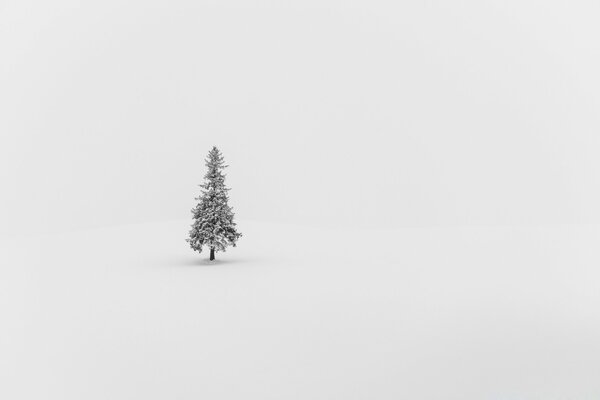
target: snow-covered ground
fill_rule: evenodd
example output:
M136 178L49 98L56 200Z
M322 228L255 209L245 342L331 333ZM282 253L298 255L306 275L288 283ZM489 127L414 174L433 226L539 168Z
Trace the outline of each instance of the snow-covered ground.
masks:
M124 226L8 240L0 243L0 377L0 399L114 400L281 399L479 399L501 400L600 399L600 267L600 226L406 228L391 230L341 230L243 221L239 224L244 236L237 247L219 255L217 263L206 262L207 254L192 253L185 242L189 220Z

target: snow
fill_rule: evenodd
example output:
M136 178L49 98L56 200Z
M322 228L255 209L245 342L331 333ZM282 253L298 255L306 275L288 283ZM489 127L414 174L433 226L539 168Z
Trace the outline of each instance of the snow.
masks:
M339 229L240 221L239 230L244 234L237 247L217 255L217 262L207 262L208 253L194 254L185 242L190 220L152 223L17 238L0 242L0 377L0 399L147 399L412 399L590 399L599 397L600 325L598 279L600 226L584 225L370 229Z
M306 0L302 1L76 0L0 1L0 341L0 400L220 400L224 399L395 400L600 400L600 354L599 227L600 220L600 97L600 1L531 0L481 1ZM221 148L229 166L226 181L243 238L212 264L185 243L204 170L203 157L213 145Z

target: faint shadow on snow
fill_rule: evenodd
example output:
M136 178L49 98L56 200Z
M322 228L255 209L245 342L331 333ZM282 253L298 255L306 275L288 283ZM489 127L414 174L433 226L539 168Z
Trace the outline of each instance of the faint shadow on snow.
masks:
M246 259L230 259L226 258L218 259L211 261L208 258L190 257L174 260L169 262L165 262L165 266L174 267L204 267L234 265L244 265L255 264L258 260Z

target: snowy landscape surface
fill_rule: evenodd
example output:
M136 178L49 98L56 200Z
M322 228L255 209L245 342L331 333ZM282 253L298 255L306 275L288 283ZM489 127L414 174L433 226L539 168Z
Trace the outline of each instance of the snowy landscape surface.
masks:
M0 311L4 328L0 331L0 397L8 399L182 399L490 399L597 399L600 395L598 372L600 325L598 279L600 226L406 228L402 229L347 229L313 228L296 225L242 221L240 244L209 263L206 254L193 253L184 241L190 221L138 224L4 241L0 247Z
M600 63L600 1L589 0L0 0L0 400L382 400L600 400ZM204 157L216 145L224 155L230 199L242 235L237 245L208 263L208 252L194 253L186 242L205 170Z

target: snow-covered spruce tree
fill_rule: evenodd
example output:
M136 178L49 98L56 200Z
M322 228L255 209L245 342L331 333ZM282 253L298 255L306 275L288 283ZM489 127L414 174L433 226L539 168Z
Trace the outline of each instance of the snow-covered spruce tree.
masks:
M225 185L225 175L222 171L226 166L222 155L217 147L213 147L210 151L206 160L207 172L204 177L204 183L200 185L202 189L202 195L195 199L200 202L192 211L194 221L187 240L193 250L201 252L204 245L210 249L210 260L215 260L215 251L224 251L229 245L236 247L236 242L242 235L237 232L232 209L228 204L228 189Z

